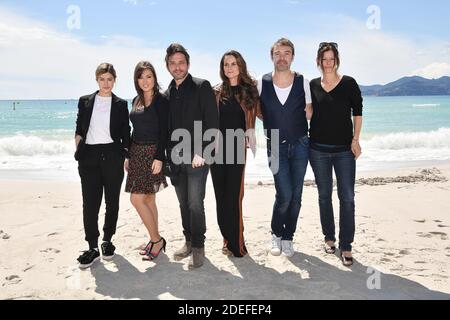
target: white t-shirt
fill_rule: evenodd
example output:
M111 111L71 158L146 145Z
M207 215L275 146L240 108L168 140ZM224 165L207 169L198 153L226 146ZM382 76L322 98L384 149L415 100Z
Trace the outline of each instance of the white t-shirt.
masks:
M285 104L288 98L292 88L293 84L286 88L280 88L273 84L275 91L280 102L283 106ZM312 102L309 81L304 77L304 81L305 100L306 104L311 104ZM262 76L258 78L257 82L257 86L259 94L261 95L262 91Z
M113 143L110 133L110 118L112 101L112 97L102 97L96 94L89 128L86 139L86 144L92 145L99 144L106 144Z

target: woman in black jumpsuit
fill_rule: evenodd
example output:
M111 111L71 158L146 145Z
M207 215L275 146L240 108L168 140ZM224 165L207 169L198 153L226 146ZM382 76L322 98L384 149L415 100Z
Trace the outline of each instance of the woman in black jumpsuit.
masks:
M220 130L219 147L216 156L216 161L211 167L211 173L215 192L218 222L224 241L222 250L223 254L238 257L244 257L247 253L243 233L242 201L244 194L244 184L246 153L247 145L255 153L256 145L254 130L257 111L259 107L259 98L255 82L248 74L246 64L240 53L232 50L223 55L220 65L220 71L222 82L215 90L220 122Z

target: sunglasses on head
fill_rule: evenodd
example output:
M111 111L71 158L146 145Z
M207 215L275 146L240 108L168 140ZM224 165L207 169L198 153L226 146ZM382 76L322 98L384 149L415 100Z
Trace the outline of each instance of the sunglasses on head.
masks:
M335 42L321 42L319 45L319 49L321 49L326 46L330 45L337 49L338 48L338 44Z

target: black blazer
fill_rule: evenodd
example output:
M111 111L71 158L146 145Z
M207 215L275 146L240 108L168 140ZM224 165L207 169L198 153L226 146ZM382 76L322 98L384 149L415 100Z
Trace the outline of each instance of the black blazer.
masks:
M130 132L128 102L112 94L112 102L110 118L110 134L112 139L124 156L128 158L128 151L130 143ZM75 135L80 135L82 138L75 153L75 159L79 160L81 154L84 146L89 127L96 95L99 93L97 91L90 95L82 96L79 100Z
M169 87L165 93L169 102L169 148L172 148L177 143L170 141L171 134L177 128L175 124L181 124L181 128L186 129L190 132L192 138L194 136L194 121L202 121L202 136L207 129L219 129L219 118L215 95L209 82L203 79L192 77L189 73L187 77L179 87L182 97L182 114L176 114L176 110L174 110L170 99L175 99L171 95L176 85L174 80L170 83ZM202 153L211 142L206 141L202 141ZM194 141L191 141L191 156L193 159L194 153ZM207 159L209 162L213 159ZM177 122L174 118L178 118ZM202 137L196 137L201 139Z

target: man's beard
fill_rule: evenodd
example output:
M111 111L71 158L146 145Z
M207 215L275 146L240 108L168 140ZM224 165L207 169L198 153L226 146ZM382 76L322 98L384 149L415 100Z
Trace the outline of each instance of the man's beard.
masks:
M188 72L187 71L182 73L181 72L177 73L175 73L172 75L175 80L180 80L185 78Z

